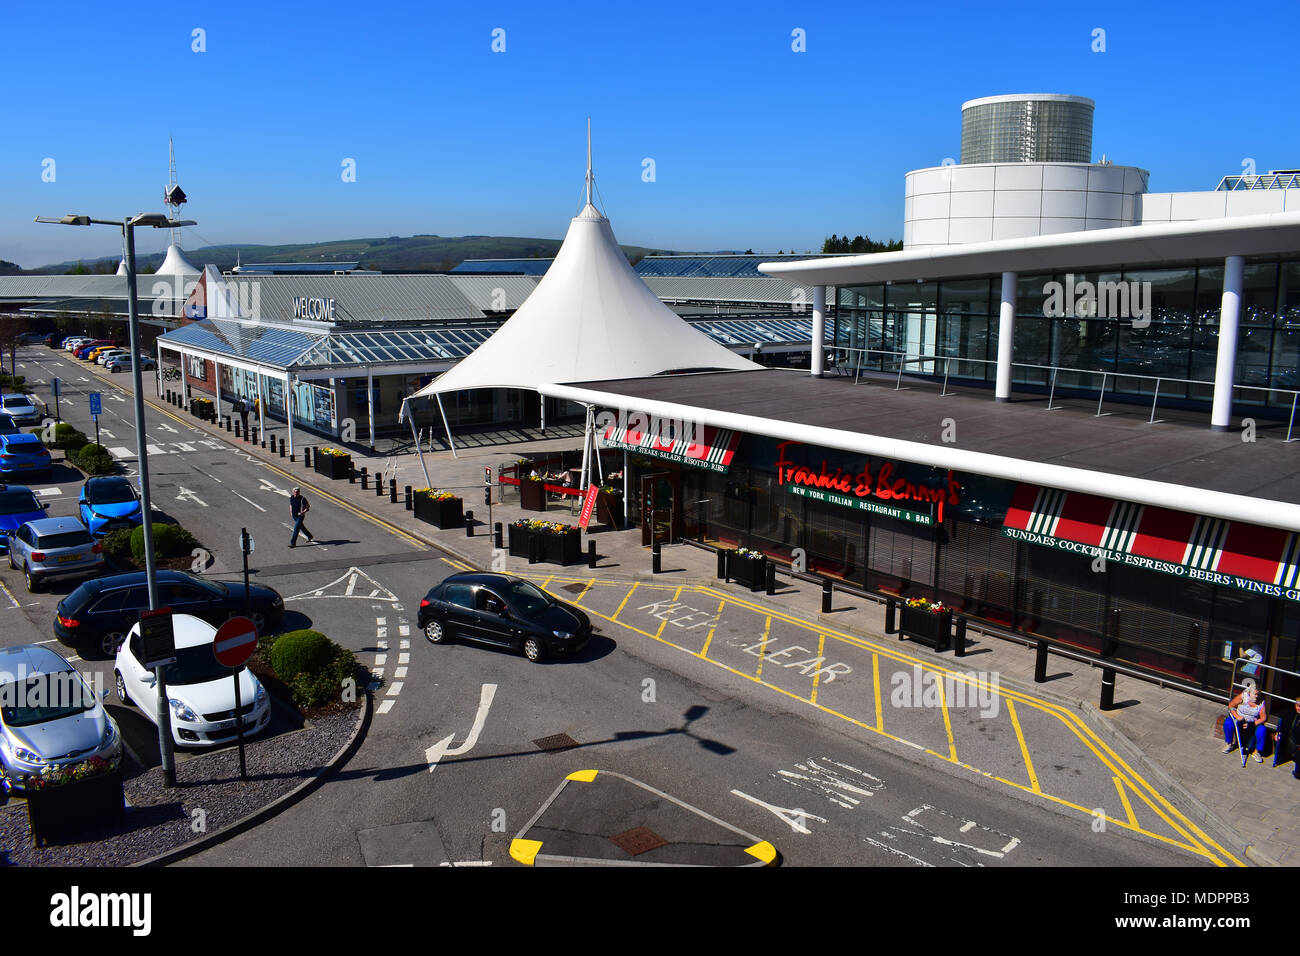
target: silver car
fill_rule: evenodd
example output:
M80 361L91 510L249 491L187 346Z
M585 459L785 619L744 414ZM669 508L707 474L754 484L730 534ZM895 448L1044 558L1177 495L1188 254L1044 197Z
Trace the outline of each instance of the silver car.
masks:
M23 570L28 590L34 593L44 581L72 577L93 577L100 573L105 565L101 546L78 519L67 517L47 518L29 520L13 531L6 532L10 568Z
M42 410L31 396L18 393L6 393L0 396L0 411L9 416L16 423L22 425L39 424L42 417Z
M102 705L107 689L96 695L93 688L71 664L54 651L35 644L0 649L0 790L27 790L27 780L50 768L100 758L115 767L121 760L122 744L119 729Z

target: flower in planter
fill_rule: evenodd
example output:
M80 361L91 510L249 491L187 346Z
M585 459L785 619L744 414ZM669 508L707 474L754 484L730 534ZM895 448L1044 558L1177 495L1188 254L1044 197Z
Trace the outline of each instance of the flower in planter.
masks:
M600 487L599 492L602 494L622 496L622 489L613 485L605 485Z
M926 610L936 614L942 613L949 609L940 602L931 602L923 598L917 598L909 598L906 602L907 607L922 610Z
M349 452L337 448L329 447L322 447L317 450L317 454L322 454L334 457L345 457L349 456Z
M737 548L732 551L738 556L750 559L756 559L766 557L763 553L758 551L746 548Z
M26 784L30 787L39 790L60 786L108 773L117 768L120 757L111 762L99 757L93 757L80 763L44 767L38 776L29 777Z
M439 489L423 488L414 490L414 495L433 501L460 500L460 497L449 491Z
M512 526L535 533L562 535L568 532L578 530L575 526L550 521L521 519L512 523Z

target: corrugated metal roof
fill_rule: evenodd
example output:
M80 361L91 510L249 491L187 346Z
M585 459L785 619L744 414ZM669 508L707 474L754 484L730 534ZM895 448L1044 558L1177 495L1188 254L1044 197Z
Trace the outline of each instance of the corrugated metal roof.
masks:
M261 363L283 369L292 366L300 356L327 337L325 333L219 319L207 319L182 326L159 337L161 341L190 346L210 352Z
M24 275L0 277L0 299L59 298L125 298L127 294L126 276L111 275ZM149 276L139 276L137 289L142 291Z
M483 319L483 313L466 298L448 275L304 275L300 276L225 276L225 281L232 287L249 286L257 289L258 317L265 321L292 321L294 317L293 299L298 298L322 298L335 300L335 321L371 323L402 321ZM250 291L239 293L239 301L252 303L254 299Z
M508 258L504 259L467 259L456 266L451 272L458 274L492 273L540 276L545 274L553 260L552 258L537 259L529 258Z
M759 278L764 276L757 268L759 262L776 261L791 261L826 257L819 254L807 254L783 256L734 254L722 255L645 256L634 269L644 278L652 276L669 277L742 277Z
M477 308L484 311L513 311L519 307L536 286L540 278L536 276L510 275L452 275L448 277L461 293Z
M812 300L812 285L800 286L785 280L775 280L771 278L725 277L672 277L651 275L642 277L651 290L661 299L739 302L790 303L796 301L796 290L801 288L803 300L810 304Z

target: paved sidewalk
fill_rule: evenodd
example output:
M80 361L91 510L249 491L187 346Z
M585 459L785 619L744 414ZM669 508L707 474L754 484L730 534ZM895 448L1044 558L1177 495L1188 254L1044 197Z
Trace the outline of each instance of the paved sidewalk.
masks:
M1158 788L1175 795L1186 814L1242 860L1262 865L1300 865L1300 830L1294 812L1300 782L1292 778L1290 763L1273 769L1271 756L1261 765L1250 761L1242 768L1239 754L1222 755L1217 721L1226 711L1221 705L1136 679L1118 677L1115 711L1098 711L1101 671L1093 666L1054 656L1049 661L1047 683L1033 683L1034 652L1031 646L970 632L966 660L907 642L906 653L956 669L999 673L1002 683L1075 710L1135 768ZM424 454L431 486L457 491L478 522L474 538L414 521L404 506L403 487L427 485L416 455L367 457L363 448L351 447L355 467L395 473L399 491L397 504L343 481L331 481L303 467L300 448L330 444L297 430L297 462L239 440L238 446L289 471L299 484L336 497L476 566L490 566L492 540L482 499L483 469L528 456L580 447L573 425L560 436L506 446L467 439L456 458L446 451ZM663 548L663 576L651 575L650 550L641 546L640 530L621 532L592 528L600 560L596 572L574 569L583 576L736 589L750 599L810 621L822 620L840 630L881 642L900 640L884 633L885 605L837 593L833 607L854 609L821 615L819 586L779 576L776 595L753 594L717 581L715 553L684 544ZM492 521L506 524L522 516L539 516L520 509L517 490L494 485ZM548 517L576 524L576 503L551 502ZM191 416L150 397L150 401L196 425ZM511 570L521 570L518 559L511 560Z

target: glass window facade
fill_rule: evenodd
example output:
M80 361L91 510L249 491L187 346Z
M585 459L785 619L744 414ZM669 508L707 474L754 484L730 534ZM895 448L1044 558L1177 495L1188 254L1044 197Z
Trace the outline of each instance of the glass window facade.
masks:
M1077 389L1096 392L1106 371L1107 395L1150 397L1158 386L1160 398L1202 405L1210 402L1216 361L1224 269L1215 264L1018 276L1013 382L1018 388L1047 389ZM925 282L839 288L833 334L840 368L896 373L905 352L905 373L987 382L995 380L1000 275ZM1300 390L1300 260L1246 262L1237 361L1235 403L1242 406L1289 410L1294 396L1289 390ZM1149 317L1150 324L1136 328L1132 319Z
M1027 98L971 105L963 109L962 122L961 163L1067 162L1072 163L1091 163L1091 155L1094 103L1083 98L1068 100L1047 100Z

